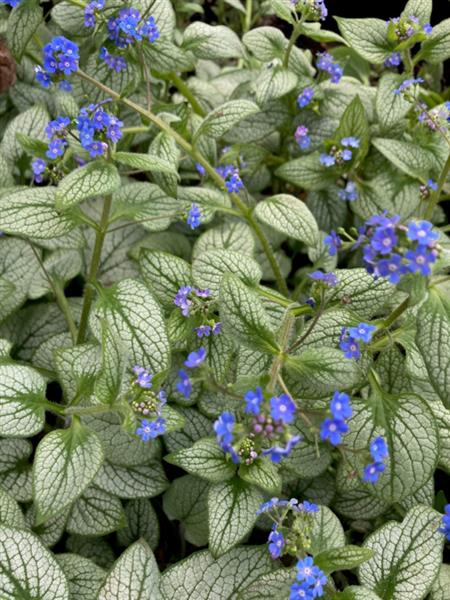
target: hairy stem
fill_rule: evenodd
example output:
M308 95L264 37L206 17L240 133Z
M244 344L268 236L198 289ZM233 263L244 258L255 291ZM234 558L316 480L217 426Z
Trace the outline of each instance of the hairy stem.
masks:
M209 176L219 188L224 189L224 184L222 177L216 172L214 168L203 156L200 152L196 149L168 124L163 119L132 101L127 98L122 98L118 93L81 70L79 70L75 73L81 78L95 86L114 100L119 101L151 122L174 139L181 148L196 162L202 165ZM262 229L253 216L252 211L243 201L238 194L232 192L229 196L236 207L252 229L257 237L273 271L279 291L287 296L289 291L273 251Z
M104 201L100 223L96 233L96 237L89 270L88 277L85 287L84 298L77 340L77 344L83 343L86 336L88 320L93 299L94 289L93 285L96 281L97 273L100 262L103 245L108 226L108 221L111 208L112 200L111 196L107 196Z
M437 205L439 201L442 190L446 182L446 180L450 170L450 152L449 155L439 178L437 188L432 194L427 205L424 216L429 221L432 217L434 209Z

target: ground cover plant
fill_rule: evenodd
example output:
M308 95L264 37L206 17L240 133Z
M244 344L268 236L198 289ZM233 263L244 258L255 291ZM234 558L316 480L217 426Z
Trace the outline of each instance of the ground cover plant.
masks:
M450 55L450 19L433 23L431 0L409 0L401 14L389 20L336 18L339 34L322 26L329 10L322 0L270 1L68 0L40 5L36 0L2 0L0 15L0 353L0 598L19 600L224 600L228 599L449 600L450 594L448 474L450 469L450 247L444 203L450 199L450 98L442 67Z

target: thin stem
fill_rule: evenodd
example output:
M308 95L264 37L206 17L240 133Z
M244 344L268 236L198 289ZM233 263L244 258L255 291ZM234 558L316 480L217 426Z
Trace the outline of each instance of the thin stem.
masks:
M283 65L286 69L289 65L290 55L295 44L300 34L301 36L303 23L306 17L302 14L301 18L295 26L293 30L287 47L285 53L283 61Z
M408 48L403 54L403 58L406 70L407 70L408 74L412 77L414 73L414 63L413 65L410 49Z
M193 93L183 79L174 72L170 72L168 76L171 82L175 85L178 90L188 101L192 108L195 113L202 117L205 117L206 113L196 98Z
M27 240L53 292L57 303L67 323L72 340L74 344L77 336L77 330L69 304L62 288L52 279L45 266L45 265L33 244L28 240Z
M252 18L253 0L246 0L246 8L244 24L244 33L248 32L250 30L252 22Z
M292 344L288 350L289 353L291 353L301 345L307 338L310 335L324 311L327 303L323 302L323 296L321 305L319 309L314 316L309 325L309 326L301 337L293 344Z
M109 405L103 404L101 405L96 405L84 407L82 406L71 406L67 407L64 411L66 415L84 415L101 414L111 412L120 412L121 408L120 406L116 407L113 405Z
M275 388L285 357L285 351L288 344L295 318L289 311L287 311L284 318L279 337L280 352L273 360L269 375L268 391L272 394L275 390Z
M77 344L81 344L85 340L90 309L93 301L94 285L96 281L97 273L101 258L103 244L109 222L109 214L111 209L112 199L110 195L104 200L102 213L100 223L96 235L95 243L92 255L90 267L85 287L84 298L78 334L77 340Z
M139 58L142 70L143 77L146 85L146 98L147 110L151 111L152 103L152 97L151 90L150 77L149 73L142 49L143 48L139 48Z
M409 305L410 297L408 296L399 306L394 309L390 315L382 322L384 328L387 328L395 322L403 313L407 309Z
M220 189L224 189L224 182L221 176L217 173L212 165L204 158L202 154L189 143L183 137L161 118L132 101L127 98L122 98L118 93L81 70L79 70L75 73L81 78L95 86L114 100L122 102L126 106L133 110L147 119L157 126L160 130L170 135L185 152L196 162L202 165L209 176L216 184ZM263 231L253 216L252 211L242 200L239 195L232 192L229 196L243 217L252 229L257 237L273 271L279 291L287 296L289 291L277 261L270 245Z
M434 209L439 201L440 195L444 186L446 182L447 177L450 170L450 152L449 155L439 178L437 188L431 196L424 214L425 219L430 220L432 217Z

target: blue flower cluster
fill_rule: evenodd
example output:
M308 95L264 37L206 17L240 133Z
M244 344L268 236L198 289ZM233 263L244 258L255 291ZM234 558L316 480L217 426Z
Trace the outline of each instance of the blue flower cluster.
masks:
M84 14L85 22L84 20L85 27L90 28L95 27L96 23L96 13L101 10L105 7L105 0L92 0L86 5Z
M188 213L187 219L187 223L190 227L193 230L199 227L201 223L201 211L198 205L194 203L192 203L191 207Z
M372 484L376 483L381 472L385 470L384 460L389 456L388 448L385 441L382 437L378 437L371 441L369 448L373 461L364 468L363 480Z
M114 70L118 73L127 68L127 64L125 58L120 55L116 55L109 52L106 47L101 47L99 54L99 58L104 61L110 70Z
M147 416L153 413L156 415L156 419L151 420L147 419L142 419L135 433L145 442L155 438L164 433L166 429L166 420L161 416L161 411L167 400L165 392L161 390L156 394L150 390L153 386L152 382L153 376L142 366L137 365L133 367L133 373L137 376L133 383L133 387L139 389L131 401L131 406L135 412Z
M393 37L399 43L406 41L417 33L422 33L429 36L433 29L430 23L427 23L422 27L420 23L419 18L413 15L393 18L386 22L388 29L388 35Z
M241 179L238 168L230 163L226 165L220 166L215 169L218 174L224 179L226 190L227 188L228 193L238 193L242 189L244 185Z
M303 513L316 513L319 511L319 507L315 504L305 500L301 504L296 498L292 498L289 500L282 500L276 497L274 497L269 500L262 503L257 511L257 516L265 513L270 512L276 509L283 509L288 508L294 512Z
M179 379L176 384L176 389L187 399L189 398L192 392L193 388L192 382L188 374L184 369L179 369L178 374ZM197 368L203 364L206 358L207 353L205 347L200 347L197 351L190 352L184 364L187 368L192 369Z
M322 570L314 564L314 559L310 556L306 556L305 558L298 560L296 565L297 571L296 577L297 581L291 586L289 600L311 600L322 597L324 593L323 586L327 584L327 578Z
M339 64L334 62L333 58L330 54L326 52L317 53L316 58L316 65L319 70L326 72L330 75L332 83L338 84L343 76L343 68Z
M58 81L60 89L67 91L71 91L71 85L66 78L78 69L79 53L78 45L63 36L58 36L45 45L43 51L43 69L40 65L35 67L36 79L44 88L49 88L54 81Z
M335 391L330 404L330 410L333 418L326 418L321 425L320 436L323 441L327 440L333 445L338 445L341 443L343 434L347 433L348 427L346 420L352 416L352 409L349 396L343 392Z
M180 308L183 316L188 317L193 309L194 311L197 306L196 298L204 299L209 298L211 294L209 289L202 289L191 287L193 286L182 286L178 291L174 299L174 304Z
M297 104L299 108L304 108L310 104L315 94L314 89L310 87L305 87L299 95L297 99Z
M329 287L335 287L340 282L334 273L325 273L320 270L318 270L308 274L308 277L312 279L317 282L320 282Z
M259 456L268 456L273 463L279 463L284 457L288 456L301 439L299 435L291 435L288 426L294 421L296 406L291 397L286 394L271 397L270 400L265 400L262 389L258 387L254 390L248 391L244 397L245 404L244 413L248 416L245 423L240 424L241 437L234 439L233 431L236 421L234 415L228 412L221 413L214 425L218 443L226 453L230 454L232 459L236 464L242 461L249 465Z
M308 129L305 125L301 125L297 127L295 134L295 139L297 143L301 150L305 150L309 148L311 144L311 140L308 134Z
M396 95L399 95L406 90L408 90L411 86L416 85L417 85L424 82L424 80L421 76L416 78L410 78L403 81L398 88L395 89L393 93Z
M336 165L340 166L353 159L353 152L350 148L356 149L359 148L360 142L358 138L350 136L342 138L340 142L340 146L333 145L329 153L330 154L322 153L320 155L320 163L326 167L330 167Z
M423 125L432 131L439 131L445 135L448 131L450 120L450 102L446 102L443 106L434 108L429 110L426 104L420 102L415 104L418 111L418 121Z
M106 140L116 143L122 138L122 132L123 122L119 120L116 116L105 111L98 105L92 104L87 107L82 108L76 120L76 127L82 147L89 153L92 158L105 155L107 151L108 147Z
M187 317L192 316L197 320L198 325L193 328L199 338L220 334L222 326L221 322L216 321L216 317L213 313L212 302L210 299L211 294L209 289L201 289L189 286L182 286L178 291L174 299L174 304L180 308L183 316Z
M298 10L303 13L307 20L325 20L328 14L328 10L325 4L324 0L291 0L291 4Z
M377 327L366 323L360 323L355 327L343 327L341 333L339 345L341 349L344 353L344 357L348 359L359 359L361 356L361 348L360 344L363 343L368 344L371 340L373 335Z
M443 534L444 534L447 540L450 541L450 504L445 505L445 513L442 518L442 524L438 531Z
M20 4L21 0L0 0L0 3L4 5L7 5L13 8L14 8Z

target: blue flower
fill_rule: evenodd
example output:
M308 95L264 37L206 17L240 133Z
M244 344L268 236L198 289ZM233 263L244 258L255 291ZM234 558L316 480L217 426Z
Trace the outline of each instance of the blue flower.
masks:
M320 570L314 563L314 559L310 556L306 556L303 560L299 560L296 565L297 571L296 579L300 582L305 582L309 586L313 586L319 574Z
M299 108L303 108L309 105L315 93L313 89L309 87L306 87L297 98L297 104Z
M403 256L394 253L388 258L380 260L377 265L378 274L383 277L387 278L392 284L397 284L400 280L401 276L407 272L407 268L403 261Z
M359 139L355 137L349 136L350 137L345 137L341 139L341 143L344 147L359 148L360 146L360 141Z
M187 400L190 396L193 388L192 383L186 371L180 369L178 372L179 380L176 384L176 388Z
M143 442L146 442L157 437L165 432L166 427L164 418L160 417L154 421L149 421L145 419L141 421L141 426L136 429L136 434L141 438Z
M194 289L190 286L182 286L178 291L174 299L174 304L180 308L183 316L188 317L190 312L190 308L192 304L192 300L189 299L188 296Z
M353 181L348 181L345 188L339 191L338 195L342 200L353 201L357 200L359 196L358 191L356 185Z
M55 75L59 77L62 75L69 75L76 71L78 67L79 51L78 46L63 36L54 37L49 43L44 46L43 53L44 70L51 79L51 75ZM36 71L37 81L45 86L43 87L49 87L48 77L44 77L40 69Z
M40 183L44 180L42 175L45 171L47 167L47 163L42 159L40 158L36 158L32 161L31 166L32 170L34 174L34 180L36 183Z
M198 173L202 176L203 176L206 174L206 170L204 166L199 163L196 163L195 166Z
M261 504L259 508L256 512L257 515L260 515L264 513L269 512L273 508L279 505L280 500L276 497L274 497L267 501Z
M192 204L188 214L187 220L187 224L189 225L191 229L195 229L199 227L201 223L201 213L200 209L197 204L193 203Z
M363 478L365 482L373 484L377 482L380 474L385 470L385 465L381 462L376 462L365 465L364 471Z
M96 22L95 11L102 10L105 5L105 0L93 0L87 4L85 8L85 12L84 15L85 19L84 24L85 22L85 27L91 28L95 26Z
M341 153L341 156L344 161L349 161L352 159L353 155L352 151L348 149L344 149Z
M67 141L63 139L58 138L58 139L53 140L49 143L48 148L46 152L46 156L50 159L55 159L58 157L63 155L65 151L65 146L67 145Z
M395 89L393 93L397 95L402 93L403 91L411 86L419 84L424 82L424 79L420 77L416 78L407 79L401 83L399 87Z
M320 434L320 438L324 441L329 440L332 445L337 445L341 443L342 439L342 435L348 431L348 425L341 419L334 419L326 418L323 422L321 428Z
M140 28L140 33L142 36L147 38L150 43L154 43L160 36L160 33L157 27L154 16L148 17Z
M304 500L303 502L296 507L295 508L296 511L299 512L312 513L310 514L319 512L319 508L317 504Z
M238 193L243 187L243 183L238 173L234 172L231 176L231 177L226 180L225 183L226 188L229 193Z
M153 376L147 371L142 367L137 365L133 367L133 372L138 376L134 383L144 389L150 389L152 386L152 380Z
M428 179L427 184L427 185L431 190L436 191L438 188L438 183L431 179Z
M292 423L294 419L295 415L296 406L292 399L286 394L282 394L277 397L275 396L270 399L270 405L271 415L274 420L279 420L286 424Z
M433 29L433 28L430 23L428 23L423 26L423 31L428 35L432 33Z
M66 131L71 122L71 118L59 116L55 120L51 120L48 124L45 129L45 134L50 140L55 134L60 133L66 134Z
M235 424L235 418L233 414L229 412L223 412L214 423L213 427L217 437L218 443L222 446L231 444L233 440L233 432Z
M360 345L357 340L348 335L346 328L343 328L340 338L339 347L344 353L344 357L348 359L359 359L361 355Z
M305 125L301 125L297 127L294 137L300 148L300 149L305 150L309 148L311 144L311 140L308 134L308 129Z
M100 59L103 60L110 70L114 70L118 73L127 68L127 64L125 59L121 56L112 54L103 46L100 50L99 55Z
M52 84L52 80L50 74L45 71L41 66L36 66L34 70L35 70L36 80L41 86L45 88L49 88Z
M395 67L399 66L402 62L401 56L400 52L393 52L389 57L385 59L384 64L387 68Z
M373 249L382 254L387 254L391 253L393 249L397 244L398 238L393 227L388 226L386 227L378 227L375 231L373 235L370 243Z
M364 323L360 323L357 327L350 327L348 330L349 335L354 339L365 343L369 343L371 341L373 334L376 330L376 326Z
M251 390L247 392L244 396L244 401L245 399L246 405L244 411L246 413L252 413L256 415L259 414L263 400L263 395L261 387L256 387L255 391Z
M297 435L290 437L286 445L286 447L276 446L263 450L262 453L263 456L268 456L273 463L279 463L283 458L288 456L291 452L294 447L301 441L302 437L303 436Z
M323 153L321 153L319 159L321 164L326 167L330 167L336 164L336 160L335 156Z
M13 8L19 5L21 1L22 0L0 0L0 3L6 5L8 5Z
M322 281L326 285L330 287L334 287L340 282L334 273L324 273L319 270L308 274L308 276L315 281Z
M324 244L328 246L329 248L329 252L330 256L333 256L337 254L337 252L342 245L342 241L341 239L334 230L332 230L329 235L324 238Z
M196 368L200 366L204 361L206 357L206 349L202 346L199 350L192 352L188 355L187 360L183 364L189 368Z
M335 391L333 395L332 399L330 403L330 409L335 420L336 419L346 419L352 417L352 409L350 403L350 398L347 394L343 392Z
M295 582L290 588L289 600L314 600L313 592L312 588L308 584L304 583L299 583Z
M436 241L439 236L438 232L432 231L433 224L428 221L423 220L421 221L411 221L408 226L407 235L408 239L412 241L417 241L421 245L427 245L432 243Z
M213 335L219 335L222 329L222 323L220 322L216 322L213 327L212 330Z
M450 504L445 505L445 513L442 518L442 524L438 531L443 534L444 534L447 540L450 541Z
M389 454L387 445L384 439L380 436L371 441L369 448L370 448L370 452L372 457L375 462L382 462L386 458L387 458Z
M429 276L431 273L431 269L430 265L436 261L436 254L425 246L419 246L414 250L410 250L406 252L405 257L410 261L407 266L411 273L419 273L425 276Z
M196 333L199 338L206 337L210 336L210 335L212 331L211 326L207 325L202 325L194 329Z
M327 72L331 77L331 83L339 83L343 75L343 71L342 67L338 64L333 62L333 58L330 54L325 52L326 53L318 53L317 56L316 65L318 69Z
M270 534L268 539L269 545L269 551L272 558L275 559L280 557L282 553L283 549L285 545L285 540L283 534L276 529L274 529Z

